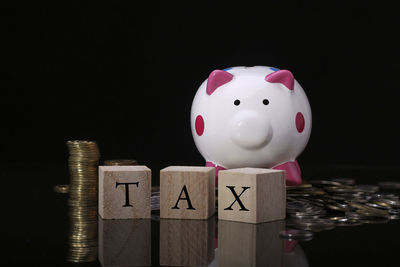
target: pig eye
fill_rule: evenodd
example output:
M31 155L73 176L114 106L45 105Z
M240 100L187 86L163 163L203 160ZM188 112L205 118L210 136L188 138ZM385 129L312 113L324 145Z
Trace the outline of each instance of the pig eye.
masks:
M264 105L268 105L269 104L269 100L268 99L264 99L263 102Z
M238 106L240 103L240 99L239 101L238 99L234 101L234 105Z

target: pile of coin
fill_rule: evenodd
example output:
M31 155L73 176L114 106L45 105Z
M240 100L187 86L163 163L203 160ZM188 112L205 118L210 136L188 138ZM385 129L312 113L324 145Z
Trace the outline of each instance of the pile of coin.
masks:
M69 253L67 260L73 262L86 262L95 261L97 257L97 240L98 182L98 173L97 169L100 156L99 150L96 142L92 141L76 141L66 141L69 151L69 168L70 174L69 197L68 201L69 209L70 226L69 241Z
M153 188L152 186L151 199L151 210L160 210L160 187L158 186L154 186Z
M337 226L354 226L366 223L383 223L400 218L400 202L399 195L391 192L380 191L381 188L377 185L355 185L355 179L337 178L322 180L311 180L300 185L296 186L287 186L287 227L315 232L332 229ZM397 189L397 184L395 183L390 189ZM385 190L390 183L384 182Z

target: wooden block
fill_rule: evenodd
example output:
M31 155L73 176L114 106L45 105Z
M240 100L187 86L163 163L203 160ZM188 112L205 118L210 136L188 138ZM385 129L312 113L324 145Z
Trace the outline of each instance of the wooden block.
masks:
M99 214L104 219L128 219L151 218L151 170L145 166L99 166Z
M218 223L218 240L219 244L218 255L218 266L234 267L245 266L283 266L283 262L285 246L284 240L279 237L279 232L285 230L285 221L283 220L259 224L250 224L246 223L220 220Z
M216 219L215 216L207 220L187 220L165 219L160 219L160 266L208 266L214 258L215 252L215 223Z
M199 167L177 166L170 166L160 171L160 218L189 219L207 219L215 213L215 169L212 167Z
M151 219L112 220L106 220L99 218L99 245L98 249L100 262L103 267L108 266L151 266Z
M268 169L252 168L241 168L239 169L232 169L219 172L218 185L218 218L224 220L228 220L252 223L259 223L283 219L285 218L286 204L285 171Z

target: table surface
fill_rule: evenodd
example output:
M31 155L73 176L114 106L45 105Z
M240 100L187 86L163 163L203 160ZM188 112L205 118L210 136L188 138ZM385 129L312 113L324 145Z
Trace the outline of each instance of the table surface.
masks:
M3 215L1 233L3 243L2 252L2 266L15 266L23 264L38 266L101 266L100 259L104 264L151 266L169 265L226 266L400 266L398 238L400 234L400 220L395 220L378 224L364 224L357 226L337 227L331 230L316 232L312 240L301 242L290 242L279 238L279 232L285 229L285 221L280 221L256 225L223 221L219 221L215 216L206 221L182 220L160 220L155 210L151 220L104 220L100 218L96 224L98 231L98 257L96 261L87 263L70 263L65 260L69 251L68 238L70 227L66 194L58 194L53 191L54 185L68 182L68 170L65 164L50 164L32 163L9 163L2 168L1 175L3 207L7 208ZM357 184L375 184L381 180L396 180L400 172L400 168L392 167L332 166L307 167L302 170L309 178L336 177L351 177L356 179Z

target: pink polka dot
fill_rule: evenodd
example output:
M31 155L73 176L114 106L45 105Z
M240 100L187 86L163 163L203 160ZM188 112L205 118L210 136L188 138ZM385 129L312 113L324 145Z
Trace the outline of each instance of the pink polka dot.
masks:
M195 123L195 127L197 135L200 136L203 134L204 130L204 120L202 116L200 115L199 114L196 118Z
M305 120L303 114L300 112L299 111L296 115L295 121L297 130L300 134L304 129L305 127Z

